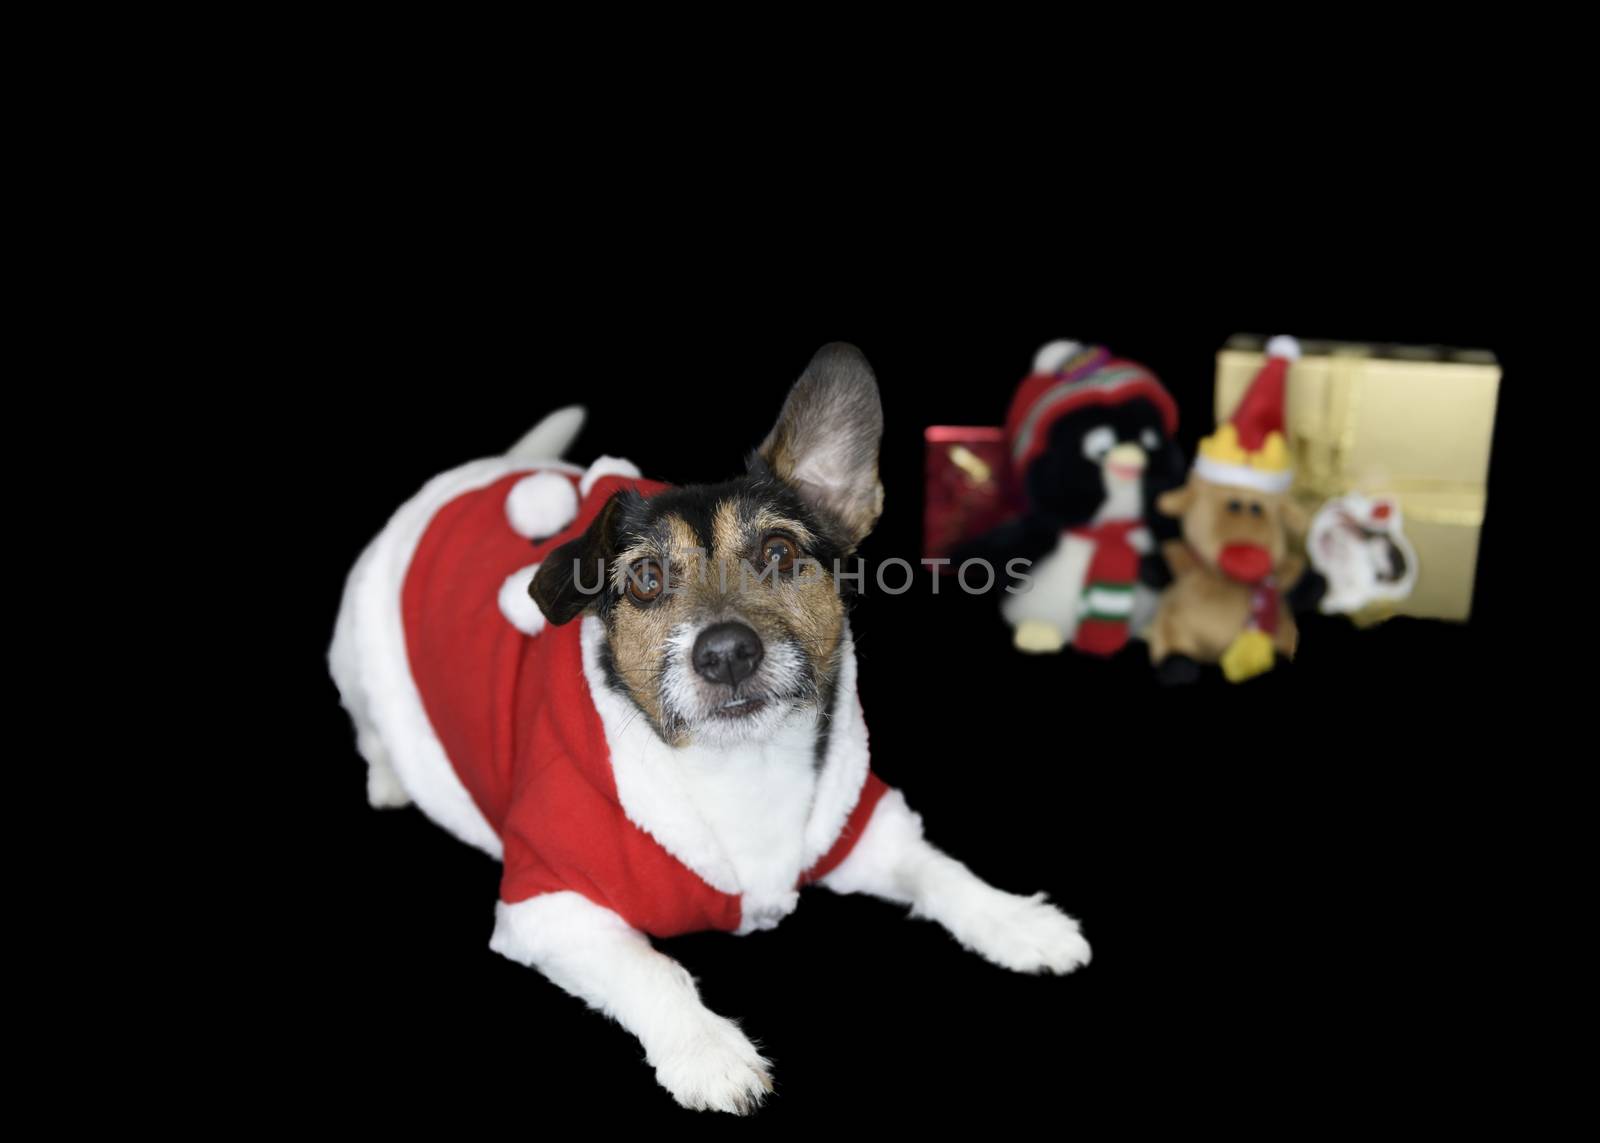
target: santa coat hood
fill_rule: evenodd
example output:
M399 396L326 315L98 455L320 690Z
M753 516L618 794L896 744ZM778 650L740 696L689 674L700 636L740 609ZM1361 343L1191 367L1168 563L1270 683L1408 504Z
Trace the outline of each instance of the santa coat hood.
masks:
M609 689L600 664L604 626L593 614L560 627L547 625L526 591L543 557L584 530L611 495L626 487L648 497L668 486L643 480L629 463L605 457L583 473L569 465L497 458L445 473L403 508L377 545L360 590L388 622L381 631L401 654L384 656L388 678L367 681L372 710L400 779L421 809L457 835L504 860L500 899L510 905L547 892L574 891L616 912L636 928L660 937L707 929L747 932L772 902L746 899L733 864L666 762L674 748L661 741L627 698ZM801 885L819 880L845 859L887 787L870 771L865 726L856 692L854 654L847 632L828 740L803 841Z

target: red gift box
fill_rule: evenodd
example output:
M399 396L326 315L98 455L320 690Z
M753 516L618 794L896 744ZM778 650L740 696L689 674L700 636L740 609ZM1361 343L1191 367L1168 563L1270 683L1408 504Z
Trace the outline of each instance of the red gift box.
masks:
M1021 506L1010 475L1008 450L1003 429L996 426L929 426L925 431L925 494L923 552L926 559L948 558L953 550L1020 513ZM947 574L955 569L947 564L939 569Z

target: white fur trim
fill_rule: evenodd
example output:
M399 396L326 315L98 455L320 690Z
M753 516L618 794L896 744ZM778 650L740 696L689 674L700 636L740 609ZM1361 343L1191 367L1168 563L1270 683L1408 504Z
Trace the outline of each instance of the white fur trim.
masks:
M516 629L529 636L535 636L544 630L547 621L528 591L531 583L541 564L535 562L519 570L506 578L499 591L498 602L502 614Z
M772 901L754 899L756 886L742 885L734 860L689 796L682 773L679 750L662 741L631 704L608 686L599 660L606 633L600 618L588 614L580 621L583 668L594 703L605 729L618 796L626 816L715 889L742 896L743 932L759 925L758 916L766 908L787 912L793 882L774 888ZM856 662L848 629L841 645L841 662L827 750L799 848L796 875L815 864L833 845L855 805L868 775L869 761L866 727L856 690ZM747 744L728 748L732 753L760 749ZM814 713L802 729L814 734ZM714 748L689 746L681 749L709 750Z
M740 934L776 927L799 903L797 884L804 870L801 858L805 829L815 797L818 774L815 751L819 721L815 710L791 710L774 725L761 725L744 741L702 744L699 740L672 752L682 784L733 867L741 896ZM769 646L769 654L783 649Z
M1293 483L1293 470L1266 471L1243 466L1220 463L1201 455L1195 460L1194 473L1212 484L1241 487L1268 494L1286 492Z
M1273 337L1267 342L1265 350L1266 354L1269 358L1278 357L1293 361L1298 360L1301 355L1301 348L1297 339L1288 335L1278 335Z
M900 789L890 788L878 801L863 833L844 861L822 879L821 884L838 893L869 893L910 904L914 899L911 885L899 875L907 856L918 852L924 835L923 819L910 808Z
M601 456L592 463L584 473L579 483L579 491L582 496L587 496L597 482L606 476L620 476L632 479L639 479L641 474L637 467L626 459L608 456Z
M558 472L539 472L516 483L509 492L505 504L506 517L514 531L528 539L542 539L555 535L575 519L579 509L578 493L570 477Z
M868 732L857 689L857 666L852 636L847 626L842 639L840 668L826 754L818 781L816 794L806 831L801 867L808 870L831 849L855 807L867 778L870 765Z
M348 578L329 656L329 667L359 735L375 735L404 788L428 817L462 840L498 858L502 844L459 779L428 719L410 671L401 612L401 590L412 558L426 528L439 508L461 495L484 487L511 473L552 469L576 475L578 468L557 462L535 465L503 456L473 462L435 477L398 510L361 556Z
M1083 348L1080 342L1069 340L1055 340L1044 345L1036 353L1033 364L1034 373L1054 373L1069 359Z
M583 671L605 732L615 784L625 815L719 892L736 894L740 890L734 868L688 797L669 758L673 748L662 741L631 704L607 685L600 658L605 638L604 624L597 616L585 614L580 621Z

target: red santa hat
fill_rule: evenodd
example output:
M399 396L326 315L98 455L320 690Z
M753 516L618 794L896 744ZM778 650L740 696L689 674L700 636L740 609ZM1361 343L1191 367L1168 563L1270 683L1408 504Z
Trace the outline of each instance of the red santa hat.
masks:
M1266 359L1230 419L1200 443L1194 467L1195 474L1211 483L1242 487L1265 493L1287 492L1294 478L1284 430L1284 412L1287 374L1291 362L1300 358L1300 344L1290 336L1273 337L1266 346Z
M1134 362L1114 357L1104 347L1086 346L1070 341L1053 341L1042 347L1035 356L1033 371L1019 386L1006 417L1006 434L1015 471L1022 472L1047 448L1050 427L1062 417L1091 405L1115 406L1139 398L1149 400L1159 410L1165 431L1170 437L1176 430L1179 418L1176 403L1152 372Z

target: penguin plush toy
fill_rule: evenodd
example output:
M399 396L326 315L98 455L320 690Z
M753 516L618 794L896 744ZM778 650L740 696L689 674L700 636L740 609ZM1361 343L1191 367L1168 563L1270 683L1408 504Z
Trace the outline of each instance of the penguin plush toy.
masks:
M957 550L956 562L979 557L1005 573L1014 592L1003 595L1002 614L1013 629L1015 646L1027 653L1053 653L1067 646L1098 656L1114 656L1153 615L1157 593L1171 577L1159 552L1161 543L1176 536L1176 523L1154 511L1155 498L1183 483L1187 470L1175 440L1178 422L1177 404L1153 373L1138 363L1115 356L1103 347L1058 340L1042 347L1011 403L1005 426L1013 477L1026 507L1020 516Z

